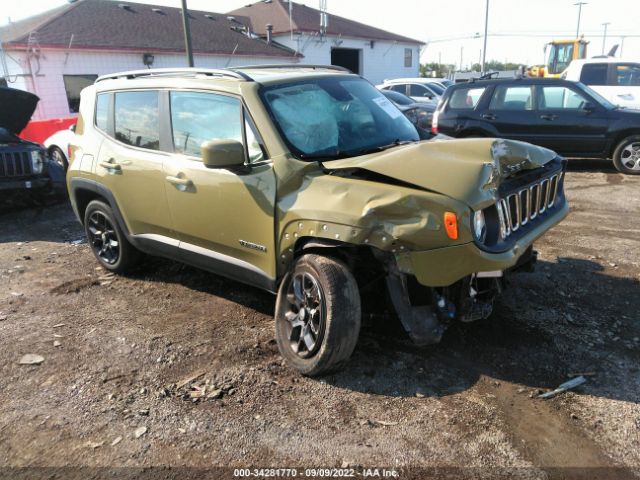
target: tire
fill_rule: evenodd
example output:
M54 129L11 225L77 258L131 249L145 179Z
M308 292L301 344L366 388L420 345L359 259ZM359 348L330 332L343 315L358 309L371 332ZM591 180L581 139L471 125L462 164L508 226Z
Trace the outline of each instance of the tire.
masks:
M116 273L123 273L138 263L141 253L130 244L114 217L111 207L102 201L94 200L89 203L85 211L84 220L85 232L90 246L100 265L107 270Z
M633 175L640 175L640 135L632 135L622 140L615 149L613 157L613 162L616 169L622 173Z
M65 154L60 148L56 146L52 146L49 150L49 154L52 160L62 166L65 172L68 170L68 161Z
M299 258L293 268L282 281L277 298L275 315L276 337L279 349L286 362L306 376L317 376L341 369L348 360L356 346L361 326L361 304L359 290L354 277L345 265L336 260L316 254L308 254Z

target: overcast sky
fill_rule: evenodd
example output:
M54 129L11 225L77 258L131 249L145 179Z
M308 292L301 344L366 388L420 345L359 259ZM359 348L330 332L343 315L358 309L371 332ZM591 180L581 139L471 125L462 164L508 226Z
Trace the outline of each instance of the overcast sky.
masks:
M389 2L370 0L328 0L329 12L427 42L421 58L422 62L439 61L459 65L462 52L462 64L468 65L479 61L483 39L473 37L484 33L485 0L396 0ZM542 63L544 43L556 38L571 38L575 36L578 14L577 0L490 0L489 31L487 59L528 64ZM589 56L601 54L603 43L603 22L609 22L606 49L621 41L621 35L636 35L623 40L623 57L640 60L640 30L637 25L640 18L640 0L588 0L587 5L583 6L580 30L590 42ZM0 24L6 24L8 17L15 20L64 4L66 0L2 0ZM252 0L188 0L188 8L224 13L247 4ZM180 7L180 0L138 0L143 3ZM317 9L319 0L297 0Z

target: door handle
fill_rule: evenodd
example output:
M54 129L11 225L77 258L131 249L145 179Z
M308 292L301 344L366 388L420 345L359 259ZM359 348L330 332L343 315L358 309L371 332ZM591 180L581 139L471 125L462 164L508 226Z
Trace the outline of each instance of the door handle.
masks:
M181 178L173 176L167 176L166 179L168 182L178 186L187 187L193 186L193 182L190 180L185 178Z
M557 115L549 114L545 114L540 116L540 118L544 120L548 120L552 121L553 120L557 120L559 117Z
M496 120L497 118L497 116L493 114L483 114L480 116L484 119L491 120Z
M112 158L107 161L103 161L99 162L99 166L100 166L108 170L121 171L122 169L121 165L115 162L113 158Z

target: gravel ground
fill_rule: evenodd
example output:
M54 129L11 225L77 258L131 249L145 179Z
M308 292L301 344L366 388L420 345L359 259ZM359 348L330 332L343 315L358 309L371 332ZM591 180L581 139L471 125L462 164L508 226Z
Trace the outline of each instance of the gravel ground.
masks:
M567 189L572 208L570 216L535 245L540 254L536 273L515 275L490 320L450 328L441 344L421 349L410 346L402 336L373 326L365 329L347 370L321 379L303 378L283 364L276 348L272 315L275 299L271 295L174 262L150 258L131 276L117 278L100 270L84 240L82 230L67 205L0 213L0 478L94 478L114 471L134 477L225 478L234 476L230 470L202 470L214 467L298 468L339 467L362 474L364 468L393 468L400 478L640 478L640 214L640 177L618 175L606 162L574 162L567 176ZM575 373L588 373L586 385L546 401L535 396L569 379ZM18 365L22 355L35 354L45 358L41 365Z

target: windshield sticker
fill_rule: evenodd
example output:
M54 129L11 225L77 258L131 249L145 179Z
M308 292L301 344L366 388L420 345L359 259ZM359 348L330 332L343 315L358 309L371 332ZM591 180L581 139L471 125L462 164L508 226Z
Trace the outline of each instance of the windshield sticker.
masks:
M374 98L373 101L393 119L399 118L403 115L401 111L392 104L388 99L384 97Z

